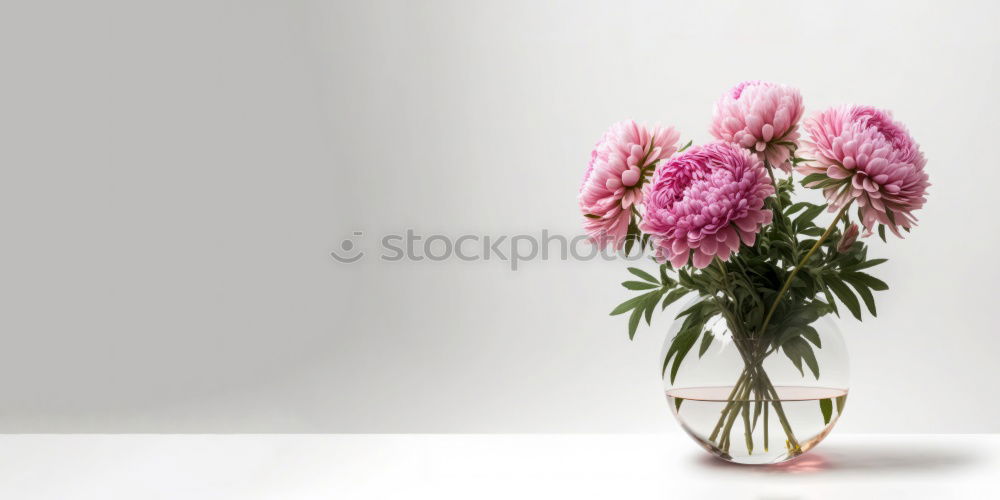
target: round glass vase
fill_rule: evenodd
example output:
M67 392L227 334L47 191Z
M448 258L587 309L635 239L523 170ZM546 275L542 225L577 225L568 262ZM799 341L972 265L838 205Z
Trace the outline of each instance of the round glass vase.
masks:
M836 325L826 316L812 323L806 333L799 332L796 339L776 348L772 344L762 345L752 339L735 342L727 322L718 318L711 320L674 372L672 363L664 368L664 386L670 408L684 430L707 451L726 461L743 464L776 464L795 458L812 449L829 434L844 409L848 390L848 362L846 346ZM679 320L672 327L663 350L664 359L681 325Z

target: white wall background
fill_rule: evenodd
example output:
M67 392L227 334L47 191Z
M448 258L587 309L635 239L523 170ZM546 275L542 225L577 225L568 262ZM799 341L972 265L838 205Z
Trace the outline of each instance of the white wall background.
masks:
M839 103L865 103L892 109L923 145L933 186L918 229L905 241L873 242L872 252L892 259L878 271L894 290L879 296L879 319L841 322L852 356L852 397L840 429L846 432L999 432L996 246L1000 243L995 207L1000 174L996 153L1000 43L994 2L461 2L198 2L3 2L0 12L0 257L0 431L201 432L677 432L661 395L657 364L668 316L627 341L624 320L606 313L625 297L621 262L530 262L514 273L501 262L336 263L327 254L358 229L369 252L385 232L500 234L579 231L575 195L592 144L612 121L628 117L674 124L687 140L706 141L712 102L728 87L744 79L767 79L799 86L811 111Z

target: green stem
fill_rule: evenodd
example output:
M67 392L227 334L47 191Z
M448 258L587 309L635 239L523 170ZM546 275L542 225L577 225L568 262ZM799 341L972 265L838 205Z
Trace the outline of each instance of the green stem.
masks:
M779 210L783 210L782 209L780 198L778 195L778 188L775 177L773 173L773 169L769 162L765 160L764 163L774 189L774 196L776 204Z
M768 418L770 410L769 407L769 403L765 400L763 403L763 447L765 454L768 450Z
M850 201L839 211L834 219L822 235L802 259L789 275L774 300L763 322L758 334L763 335L777 307L784 295L790 287L793 279L810 258L818 249L834 230L839 220L844 214L850 206Z
M760 375L767 391L771 394L773 400L772 402L780 423L788 438L791 451L799 451L801 447L794 436L793 432L781 405L780 398L775 388L765 373L761 370Z
M731 441L731 430L736 420L740 413L745 401L749 396L750 385L748 382L738 396L737 400L733 401L735 407L730 412L728 420L726 422L722 435L720 446L725 453L729 452Z
M721 412L720 419L713 431L710 437L710 441L715 441L715 440L723 426L727 415L730 409L735 403L736 396L738 392L742 391L742 385L746 382L749 375L747 370L745 370L738 379L727 399L728 403Z
M731 430L736 420L742 413L744 417L744 424L747 429L747 450L752 453L753 448L752 437L752 427L749 421L750 394L755 393L758 401L764 401L764 450L768 449L768 424L770 410L772 406L786 435L789 451L798 452L800 447L782 406L777 392L762 366L762 357L761 361L748 363L727 399L727 404L720 413L720 418L708 440L714 442L723 453L728 453L731 445Z
M753 449L752 431L750 423L749 413L750 409L749 392L748 393L748 400L743 404L742 413L742 417L745 429L745 439L748 453L752 455Z
M732 312L718 296L714 296L715 301L730 328L735 345L744 359L749 359L750 347L747 343L750 341L750 337L744 329L744 323L740 321L738 316ZM719 290L724 296L729 298L736 307L738 312L741 306L732 291L728 276L728 270L720 258L716 257L715 261L722 275L722 286Z

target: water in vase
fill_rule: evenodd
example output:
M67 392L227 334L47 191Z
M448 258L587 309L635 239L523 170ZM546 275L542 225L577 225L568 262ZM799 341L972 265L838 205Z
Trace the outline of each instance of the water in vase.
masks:
M847 390L835 388L776 386L777 398L732 400L733 387L715 387L674 388L665 391L671 408L686 432L710 452L728 461L746 464L765 464L782 462L807 451L815 446L829 433L843 409L846 401Z

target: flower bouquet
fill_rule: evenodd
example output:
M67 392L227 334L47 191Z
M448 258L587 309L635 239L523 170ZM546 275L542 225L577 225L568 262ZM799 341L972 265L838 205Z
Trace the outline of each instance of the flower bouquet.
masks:
M671 127L647 127L628 120L613 125L595 146L578 195L585 229L594 244L633 256L653 252L658 270L628 269L634 277L622 285L638 294L616 307L611 315L628 315L628 337L633 338L641 321L651 324L652 314L688 296L664 348L662 373L670 406L686 431L709 451L727 460L743 463L777 463L802 454L825 437L844 408L847 393L845 348L830 318L848 313L860 321L864 310L876 316L874 293L889 288L870 271L887 259L870 258L863 238L877 234L885 242L887 231L900 238L917 223L913 213L924 205L928 181L923 154L906 129L885 111L865 106L840 106L817 113L802 123L807 137L799 137L799 123L805 111L799 91L783 85L756 81L738 84L716 103L710 132L718 141L703 145L678 147L679 133ZM797 185L822 191L825 205L795 199ZM829 222L816 222L825 210L833 215ZM698 345L698 359L688 355Z

